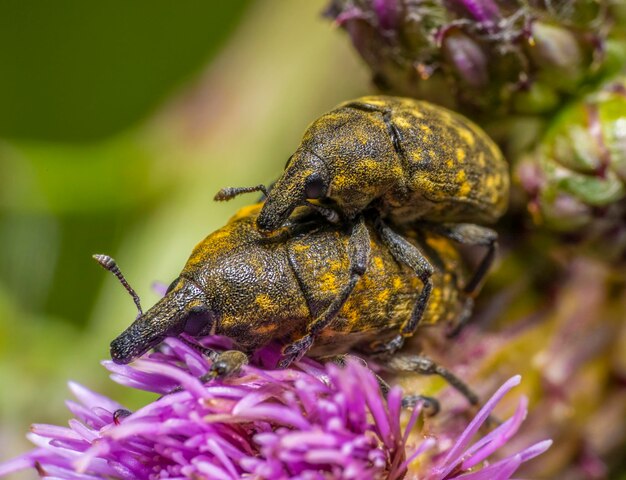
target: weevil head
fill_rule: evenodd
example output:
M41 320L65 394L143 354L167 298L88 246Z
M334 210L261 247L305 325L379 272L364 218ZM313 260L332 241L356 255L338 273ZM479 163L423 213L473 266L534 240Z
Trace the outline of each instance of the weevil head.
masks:
M179 278L172 283L167 294L150 309L140 316L121 334L110 344L110 351L111 357L115 363L126 364L140 356L159 343L168 336L175 336L184 332L194 336L207 335L214 329L216 320L211 308L205 300L203 292L193 283L183 278Z
M291 158L282 175L273 187L257 220L258 229L272 231L280 227L295 208L312 199L326 201L344 216L350 218L367 208L372 202L394 186L402 187L404 174L401 160L395 149L393 139L381 113L370 112L347 106L340 107L322 116L309 126L298 149Z
M299 149L289 160L282 175L272 188L268 197L265 202L257 219L257 227L263 231L274 231L283 225L294 209L310 200L316 200L327 196L328 188L331 178L324 162L315 154L307 150Z

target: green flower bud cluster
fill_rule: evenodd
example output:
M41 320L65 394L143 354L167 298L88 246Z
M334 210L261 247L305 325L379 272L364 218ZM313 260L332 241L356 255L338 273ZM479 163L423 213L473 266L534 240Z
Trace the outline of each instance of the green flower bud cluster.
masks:
M555 117L535 150L520 162L517 171L521 184L530 195L529 209L537 222L557 231L578 233L587 240L600 238L604 256L621 257L626 250L626 76L605 84L599 91L590 94L566 108Z

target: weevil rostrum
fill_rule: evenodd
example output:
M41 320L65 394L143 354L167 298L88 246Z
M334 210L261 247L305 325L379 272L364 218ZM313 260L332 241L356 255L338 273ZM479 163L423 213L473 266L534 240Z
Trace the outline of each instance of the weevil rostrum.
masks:
M221 335L231 338L241 351L250 353L274 340L280 340L288 345L280 365L284 367L306 352L315 357L326 357L353 351L371 354L379 352L377 345L395 336L410 319L414 306L424 287L408 267L395 261L378 234L372 220L364 222L368 235L368 247L361 261L362 274L355 275L351 252L353 237L344 226L321 222L317 213L306 207L299 209L271 239L257 230L256 221L263 205L245 207L223 227L208 236L196 246L179 276L170 286L164 297L138 318L111 343L111 356L116 363L128 363L158 344L166 337L186 333L192 336ZM450 240L427 232L407 230L407 242L422 250L436 268L432 276L433 292L423 315L422 326L454 323L468 314L473 302L464 289L463 262ZM386 357L395 370L407 369L442 375L474 403L478 400L456 377L426 359L412 355ZM338 301L343 285L354 283L351 295ZM306 348L293 348L294 342L308 337Z
M352 229L354 249L353 263L358 263L358 253L367 247L369 231L363 224L363 216L369 209L378 215L377 228L383 244L387 246L395 259L409 266L425 285L414 307L412 318L398 335L381 348L390 352L398 350L419 325L433 288L431 278L433 267L417 248L405 240L396 227L420 221L422 226L460 243L487 247L487 252L477 268L473 281L467 285L467 292L474 292L494 260L497 243L497 232L481 225L495 222L506 210L509 192L508 165L496 144L479 127L463 116L436 105L414 99L384 96L370 96L343 103L313 122L306 131L300 145L288 161L283 173L268 192L264 186L222 189L216 196L216 200L227 200L241 193L262 189L267 197L256 222L261 231L271 232L282 226L297 205L309 204L333 223L343 223ZM345 284L341 295L348 296L351 284Z

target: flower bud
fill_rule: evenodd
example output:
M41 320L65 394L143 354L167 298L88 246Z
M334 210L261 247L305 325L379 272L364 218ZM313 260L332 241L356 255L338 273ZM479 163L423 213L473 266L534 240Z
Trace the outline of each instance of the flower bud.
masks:
M458 30L455 30L444 36L442 45L444 54L447 60L452 66L458 77L472 87L482 87L488 84L488 64L486 55L477 42L467 35Z
M583 63L583 55L575 35L565 28L538 21L532 23L529 52L534 62L542 69L540 73L541 79L547 84L566 91L571 90L579 83L584 72Z
M570 230L581 227L587 223L591 216L590 208L571 196L564 194L558 194L551 205L545 202L544 213L545 218L555 230Z

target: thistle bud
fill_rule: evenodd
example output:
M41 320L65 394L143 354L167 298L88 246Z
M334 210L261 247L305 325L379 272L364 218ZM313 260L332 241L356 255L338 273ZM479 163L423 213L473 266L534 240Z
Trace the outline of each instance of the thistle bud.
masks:
M446 59L452 67L459 79L472 87L483 87L488 84L488 72L487 57L479 45L469 36L459 31L453 31L445 36L442 43L443 52Z
M539 77L547 84L559 89L569 91L574 89L579 83L584 73L584 63L583 54L574 33L565 28L538 21L532 24L530 37L528 42L530 55L535 64L539 69Z

